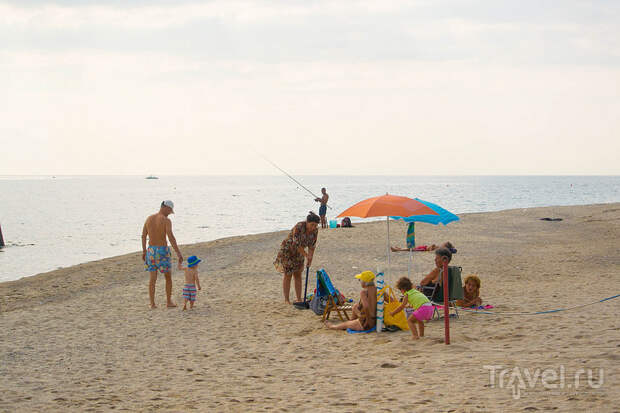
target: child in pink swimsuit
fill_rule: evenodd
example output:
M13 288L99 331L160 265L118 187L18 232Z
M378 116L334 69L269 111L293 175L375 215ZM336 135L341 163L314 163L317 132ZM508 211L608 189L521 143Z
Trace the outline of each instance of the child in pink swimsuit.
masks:
M393 316L408 306L414 310L407 318L407 322L413 335L414 340L424 336L424 321L429 321L432 317L434 312L434 308L427 297L425 295L414 288L412 283L408 277L401 277L397 282L396 287L403 295L402 303L398 308L391 312L392 317Z

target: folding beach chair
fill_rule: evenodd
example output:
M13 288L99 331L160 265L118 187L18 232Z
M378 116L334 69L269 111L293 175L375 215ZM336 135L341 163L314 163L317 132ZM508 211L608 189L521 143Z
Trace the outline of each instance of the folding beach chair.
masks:
M430 300L432 300L439 288L439 283L433 283L428 285L422 286L422 291L425 296Z
M458 308L456 304L456 300L462 300L464 296L463 286L461 277L462 271L462 267L458 266L448 266L448 273L449 296L448 307L448 315L451 307L453 308L457 318L459 318ZM441 271L438 280L434 287L428 287L424 293L431 292L429 298L434 306L434 311L433 318L441 318L439 311L437 306L443 306L444 302L444 296L443 294L444 290L442 285L443 281L443 274Z
M333 285L329 276L324 269L317 271L317 295L327 295L327 304L323 313L323 321L329 319L330 314L332 311L336 311L341 321L349 320L350 318L347 312L352 310L352 303L341 302L341 295L337 289Z

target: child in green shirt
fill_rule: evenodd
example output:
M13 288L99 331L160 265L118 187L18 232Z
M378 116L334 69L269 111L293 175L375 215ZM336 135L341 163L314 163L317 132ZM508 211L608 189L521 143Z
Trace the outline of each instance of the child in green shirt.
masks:
M413 336L414 341L424 336L424 321L431 320L434 310L434 308L427 297L422 293L414 288L412 283L408 277L401 277L397 282L396 287L403 295L402 303L398 308L391 312L392 317L393 316L404 309L408 305L415 311L406 319Z

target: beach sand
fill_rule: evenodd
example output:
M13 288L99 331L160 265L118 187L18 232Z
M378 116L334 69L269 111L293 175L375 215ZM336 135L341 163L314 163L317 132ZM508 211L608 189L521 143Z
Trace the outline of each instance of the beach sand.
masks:
M444 321L429 321L424 338L413 342L409 332L352 335L324 329L320 316L282 304L281 277L271 265L286 231L230 238L181 247L185 257L195 254L207 261L200 269L203 288L193 311L181 312L182 272L174 271L174 297L180 308L166 310L163 277L157 283L158 310L148 309L148 278L138 252L0 284L0 411L189 411L457 411L620 411L620 298L574 310L536 316L495 316L462 311L460 319L451 319L451 345L444 345ZM538 311L585 304L620 293L620 203L599 205L521 209L489 213L463 214L460 221L444 227L420 224L416 227L418 245L451 241L459 249L451 264L462 266L464 275L475 272L482 280L482 298L500 312ZM324 266L336 286L349 297L359 297L359 284L352 276L362 270L386 269L386 222L381 220L346 229L321 229L312 272ZM388 281L393 285L398 277L407 274L408 253L393 253ZM413 281L417 281L433 267L433 253L415 253ZM405 224L392 221L389 232L394 245L404 245ZM490 365L508 368L501 379L490 380ZM529 377L537 370L547 369L544 386L540 377ZM585 371L576 390L574 376L581 368ZM559 217L564 221L548 222L538 218ZM315 284L315 275L311 273L310 288ZM588 385L587 370L594 374Z

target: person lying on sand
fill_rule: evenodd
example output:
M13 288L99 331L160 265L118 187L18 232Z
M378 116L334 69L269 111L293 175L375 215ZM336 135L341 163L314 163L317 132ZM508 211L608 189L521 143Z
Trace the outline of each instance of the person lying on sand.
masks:
M481 282L478 276L474 274L470 274L465 278L464 291L464 300L456 300L456 305L462 307L477 307L482 305L482 300L480 297L480 290Z
M354 305L352 311L353 315L351 320L337 324L331 324L326 321L325 326L330 329L337 330L344 330L349 329L357 331L366 331L376 326L377 289L374 283L375 274L371 271L365 271L356 275L355 278L359 279L362 290L360 293L360 301Z
M390 247L392 252L413 251L433 251L439 248L444 247L449 249L452 253L456 253L457 251L453 244L450 242L446 242L440 245L432 244L430 246L424 245L419 246L412 248Z

